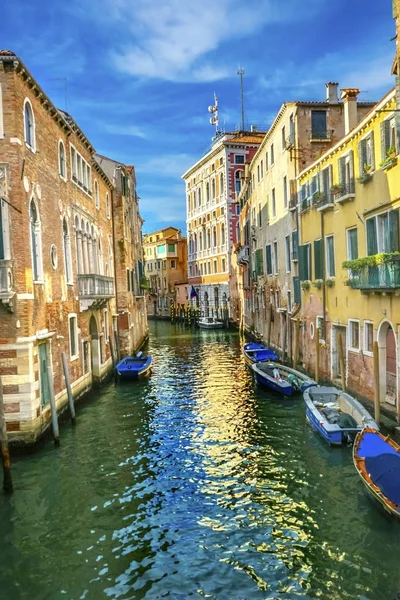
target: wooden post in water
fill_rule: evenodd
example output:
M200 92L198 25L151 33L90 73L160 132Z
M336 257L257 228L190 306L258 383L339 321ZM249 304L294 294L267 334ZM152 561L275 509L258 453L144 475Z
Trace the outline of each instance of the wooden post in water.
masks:
M55 400L54 390L53 375L52 370L50 365L48 365L47 370L48 382L49 386L50 398L51 413L53 432L53 436L55 445L57 448L60 444L59 429L57 411Z
M114 330L114 335L115 349L117 357L117 362L119 362L121 358L120 355L120 349L118 341L118 334L116 330Z
M375 421L379 426L380 422L380 387L379 364L379 350L378 343L376 340L373 345L374 370L374 392L375 414Z
M337 336L337 341L339 357L339 362L341 377L341 385L344 392L345 390L345 367L344 360L343 345L342 334L339 332Z
M114 350L113 345L112 336L109 336L109 340L110 352L112 361L112 365L114 369L116 364L115 359Z
M11 466L8 445L8 441L5 417L4 413L3 392L1 377L0 378L0 435L1 449L3 472L3 489L6 494L13 494L13 486L11 472Z
M71 420L72 425L76 425L76 419L74 403L71 386L70 383L69 374L66 355L65 352L62 352L62 359L64 375L66 386L68 398Z
M269 316L268 323L268 329L267 342L267 346L270 347L271 334L272 322L272 316L273 308L271 302L270 304Z
M299 340L300 326L300 322L299 317L296 318L295 327L295 342L294 353L293 368L296 369L299 361Z
M315 375L315 379L316 383L319 383L319 379L320 361L320 354L319 333L319 328L315 326L315 334L316 354L316 360Z

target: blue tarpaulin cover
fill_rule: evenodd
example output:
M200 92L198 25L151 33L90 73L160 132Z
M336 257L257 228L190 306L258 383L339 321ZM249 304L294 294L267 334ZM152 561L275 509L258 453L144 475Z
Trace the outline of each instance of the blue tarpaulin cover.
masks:
M376 486L380 488L384 495L393 503L400 506L400 455L397 453L390 453L386 452L375 456L368 456L365 460L365 467L371 479Z

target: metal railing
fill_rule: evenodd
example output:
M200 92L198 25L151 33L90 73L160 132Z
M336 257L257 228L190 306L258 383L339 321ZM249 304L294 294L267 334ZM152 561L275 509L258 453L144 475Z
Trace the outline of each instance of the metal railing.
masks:
M7 298L13 295L14 291L14 286L12 266L12 260L0 260L0 298Z
M354 179L351 179L347 182L339 185L337 189L337 193L333 188L332 192L336 201L340 202L341 201L349 196L354 196L355 194L355 183Z
M324 191L313 195L312 200L312 204L318 208L316 209L322 210L329 207L334 204L334 197L332 192L330 191Z
M350 271L349 286L354 289L367 290L387 290L400 288L400 258L394 258L380 265L363 267L360 271Z
M114 296L114 279L115 278L96 274L78 274L78 292L79 298L86 299L93 299L110 298Z

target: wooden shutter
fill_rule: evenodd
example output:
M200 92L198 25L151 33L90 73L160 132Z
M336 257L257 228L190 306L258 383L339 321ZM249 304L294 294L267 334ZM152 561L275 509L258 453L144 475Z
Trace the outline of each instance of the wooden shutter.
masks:
M314 240L314 263L315 275L315 279L323 279L323 255L322 240Z
M366 221L367 239L367 254L370 256L377 254L378 250L377 242L376 219L372 218Z
M390 211L388 214L389 220L390 249L391 252L395 252L399 251L399 209Z
M266 248L266 262L267 274L270 275L272 274L272 262L271 245L267 245Z
M341 158L340 158L338 162L339 172L339 183L340 185L344 185L345 181L345 158L343 157Z
M354 154L353 150L350 150L348 154L349 160L349 165L350 178L352 182L354 179ZM351 183L350 181L349 183Z
M366 161L365 158L365 140L361 140L358 145L359 166L359 176L361 177L364 172L364 165Z
M296 230L292 232L292 260L298 260L298 231Z
M386 159L386 154L387 150L390 146L390 124L389 120L388 120L381 122L381 155L382 161Z
M309 256L308 252L309 252L308 244L304 245L298 245L299 267L299 277L300 281L309 280L309 267L308 262Z
M369 138L371 142L371 166L372 170L375 170L375 155L374 138L374 134L372 131L368 137Z
M294 300L294 303L299 305L301 302L300 280L300 278L298 277L293 277Z

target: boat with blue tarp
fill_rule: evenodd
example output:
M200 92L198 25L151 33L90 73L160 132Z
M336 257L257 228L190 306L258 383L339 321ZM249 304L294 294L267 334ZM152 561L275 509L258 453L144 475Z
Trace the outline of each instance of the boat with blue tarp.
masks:
M388 436L383 435L375 429L367 427L357 435L353 449L353 461L357 471L369 494L388 513L400 519L400 446Z
M143 356L142 351L137 354L138 355L125 357L118 362L116 366L116 372L120 380L138 380L150 374L152 363L152 356Z
M303 392L311 386L317 386L316 382L304 374L285 365L274 362L266 362L263 361L252 364L252 368L256 381L263 386L269 389L287 396L291 396L299 392Z
M255 362L270 361L279 361L280 359L278 355L274 351L263 344L255 342L249 342L244 345L242 349L245 359L246 363L250 368Z
M367 410L363 407L361 403L349 394L339 389L332 386L317 386L306 389L303 395L306 406L306 416L311 425L322 437L326 441L331 445L341 445L347 443L353 443L356 436L364 427L371 427L377 430L380 429Z

